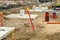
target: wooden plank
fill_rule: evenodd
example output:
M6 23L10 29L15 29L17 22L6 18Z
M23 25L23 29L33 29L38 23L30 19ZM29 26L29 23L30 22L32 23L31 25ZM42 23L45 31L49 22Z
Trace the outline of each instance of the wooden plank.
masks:
M60 24L60 22L47 22L47 24Z
M0 40L1 40L11 33L11 31L15 29L15 27L0 27Z

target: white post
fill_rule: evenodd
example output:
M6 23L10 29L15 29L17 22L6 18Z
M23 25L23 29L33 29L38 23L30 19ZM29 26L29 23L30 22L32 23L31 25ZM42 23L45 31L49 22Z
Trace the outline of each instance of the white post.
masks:
M23 16L25 14L25 10L24 9L20 9L20 16Z
M8 2L10 1L7 1L7 6L10 4Z
M39 7L42 7L41 3L40 5L39 3Z
M36 0L37 3L39 3L39 0Z
M35 10L36 8L36 6L33 6L32 9Z

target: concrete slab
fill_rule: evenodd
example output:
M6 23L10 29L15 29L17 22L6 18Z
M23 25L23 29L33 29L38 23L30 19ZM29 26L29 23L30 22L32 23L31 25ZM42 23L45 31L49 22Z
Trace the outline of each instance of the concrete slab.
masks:
M28 11L32 12L42 12L44 10L36 10L31 9L31 10Z
M28 11L32 12L34 11L37 12L41 12L48 9L48 7L34 7L30 10Z
M12 18L20 18L29 19L29 18L28 14L25 14L21 16L20 14L12 14L5 17ZM30 15L32 19L34 19L39 15L32 14Z
M44 12L49 11L47 12L52 12L55 11L51 9L39 10L35 9L37 10L34 10L32 9L28 11L33 12Z
M11 31L15 29L15 27L0 27L0 40L1 40L11 33Z

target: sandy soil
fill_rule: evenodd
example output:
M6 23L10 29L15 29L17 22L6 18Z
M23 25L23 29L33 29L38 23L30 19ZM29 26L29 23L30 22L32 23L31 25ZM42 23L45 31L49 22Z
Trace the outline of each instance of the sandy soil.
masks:
M46 22L42 22L44 21L44 12L32 12L30 13L37 14L38 14L38 17L37 18L33 20L33 23L35 27L35 31L30 31L32 30L31 27L31 23L29 26L28 22L29 24L29 19L13 19L3 18L4 27L5 26L12 27L16 27L15 32L15 40L60 40L60 24L47 24ZM5 12L9 12L10 14L14 13L12 14L16 13L19 13L19 9L21 8L15 8L13 9L5 10ZM50 21L60 21L60 15L58 15L57 19L52 19L54 18L50 17ZM5 38L2 40L12 40L12 35L11 34L9 35ZM4 16L6 16L5 14Z

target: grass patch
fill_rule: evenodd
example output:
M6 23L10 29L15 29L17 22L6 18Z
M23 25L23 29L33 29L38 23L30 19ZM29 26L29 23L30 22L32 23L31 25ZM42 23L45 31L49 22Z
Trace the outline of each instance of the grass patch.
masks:
M60 6L60 4L56 4L56 6Z

